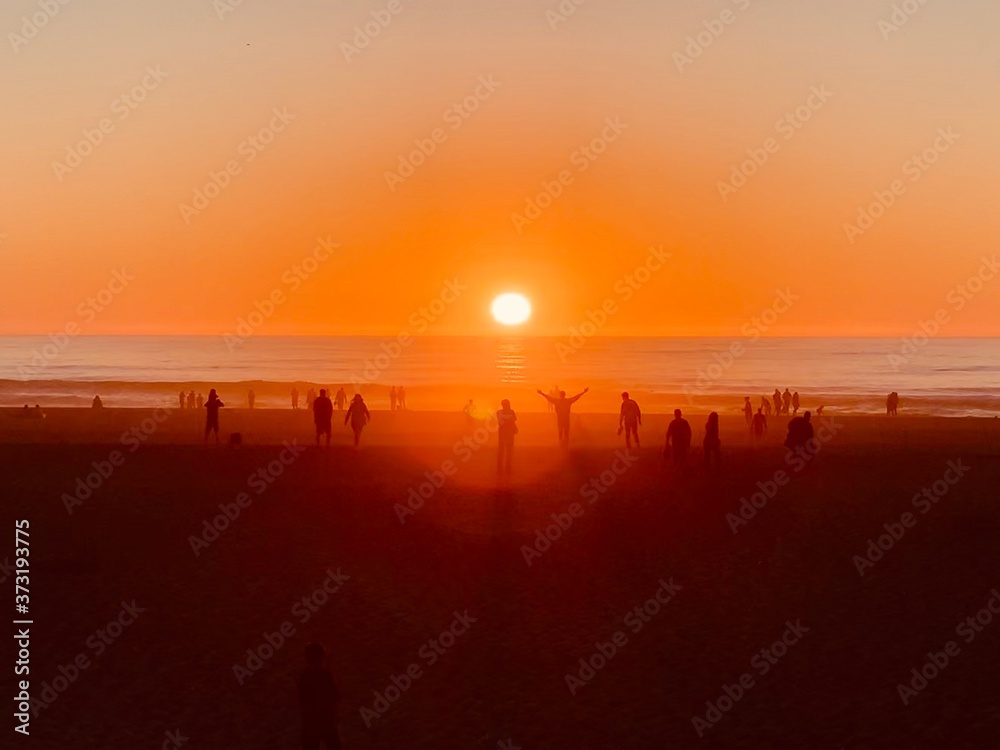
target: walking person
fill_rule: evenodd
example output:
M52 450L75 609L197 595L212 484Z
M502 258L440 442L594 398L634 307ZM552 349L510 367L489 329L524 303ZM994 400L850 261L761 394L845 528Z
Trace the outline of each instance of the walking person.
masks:
M302 728L302 749L307 750L319 750L323 746L328 750L340 750L341 746L337 728L337 709L340 697L338 689L329 670L324 665L326 653L324 648L318 643L310 643L305 648L306 666L298 678L297 688Z
M332 401L328 398L326 389L321 389L319 395L313 403L314 422L316 429L316 444L319 448L321 436L325 435L326 448L329 448L331 439L333 406Z
M675 467L683 468L686 463L686 456L692 440L692 433L689 423L683 418L681 409L675 409L674 418L669 425L666 436L666 444L664 450L664 456L670 456Z
M628 392L623 392L621 396L623 401L620 410L618 436L625 430L626 444L627 449L631 450L631 439L634 437L637 448L641 447L638 434L638 427L641 426L641 412L637 402L631 399Z
M767 420L765 415L763 414L762 409L758 408L757 412L754 416L751 425L751 435L756 440L761 440L766 435L767 429Z
M344 424L350 423L354 436L354 447L358 447L362 431L370 419L370 413L360 393L355 395L345 417Z
M209 433L214 432L215 438L215 442L219 444L219 409L225 405L219 398L215 388L210 390L208 398L205 404L207 411L206 427L203 441L207 442Z

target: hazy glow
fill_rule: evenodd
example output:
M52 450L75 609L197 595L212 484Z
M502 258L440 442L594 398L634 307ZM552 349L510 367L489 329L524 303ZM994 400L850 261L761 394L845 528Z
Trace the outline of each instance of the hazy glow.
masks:
M498 326L485 312L494 295L515 289L535 302L529 333L565 337L607 304L611 309L600 335L711 335L743 339L746 325L766 336L924 335L920 325L942 311L949 317L939 336L996 335L1000 311L1000 279L982 283L1000 237L995 176L1000 170L999 2L688 0L572 3L555 0L406 0L387 12L388 0L259 2L93 0L43 4L59 12L35 31L39 0L0 4L0 86L7 102L0 125L0 333L49 335L76 324L80 334L234 334L254 317L253 335L370 334L484 335ZM778 291L796 299L766 331L752 322L778 303ZM650 248L662 248L669 260L649 260ZM132 279L120 293L114 272Z
M513 293L507 293L499 296L494 300L491 308L494 319L501 324L511 326L523 324L530 318L532 309L529 300L521 294Z

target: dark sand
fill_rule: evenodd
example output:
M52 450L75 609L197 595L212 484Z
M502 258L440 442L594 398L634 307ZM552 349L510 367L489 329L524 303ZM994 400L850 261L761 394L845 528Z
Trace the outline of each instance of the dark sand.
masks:
M547 415L523 415L511 481L496 482L494 440L467 460L453 446L468 430L461 415L377 412L359 453L348 447L349 432L339 426L334 449L305 451L258 496L247 478L276 458L284 440L312 443L310 418L305 412L223 410L223 434L239 429L248 443L239 449L200 445L201 414L174 413L133 453L120 436L150 413L137 410L54 410L41 422L0 413L3 518L8 541L0 556L13 560L13 520L31 521L32 691L35 697L81 652L91 664L32 721L29 748L160 748L168 731L180 729L190 748L297 748L295 681L307 641L323 641L343 695L341 733L345 748L496 748L501 739L525 750L583 748L988 748L1000 737L1000 614L967 644L955 626L984 607L1000 581L999 432L996 420L850 418L802 472L786 465L777 428L762 448L749 445L740 418L723 416L724 470L706 477L695 450L689 475L677 476L660 459L666 416L648 418L640 458L591 504L580 487L612 467L620 441L611 415L577 415L570 455L553 448L554 428ZM726 515L781 468L791 480L734 536ZM908 510L916 524L861 578L852 558ZM245 490L253 503L198 557L188 538ZM896 687L953 639L962 650L905 706ZM116 449L125 461L70 515L61 496ZM691 722L746 672L755 684L700 739ZM564 680L618 630L628 640L574 697ZM574 502L584 513L528 568L521 549ZM450 459L457 471L402 525L393 507ZM287 620L296 631L241 687L232 670ZM368 729L358 713L414 662L422 674ZM911 498L959 459L971 469L924 515ZM292 606L323 583L329 568L351 576L303 625ZM764 676L750 661L784 633L788 620L809 630ZM657 592L661 578L681 586L672 600L635 633L623 618ZM465 611L477 621L431 666L420 649ZM132 600L145 611L97 657L92 636ZM705 415L690 418L699 443Z

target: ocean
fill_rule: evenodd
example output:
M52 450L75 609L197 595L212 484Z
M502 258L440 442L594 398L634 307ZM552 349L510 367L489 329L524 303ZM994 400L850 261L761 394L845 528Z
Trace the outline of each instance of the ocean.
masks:
M532 393L537 388L547 391L558 385L573 393L589 386L592 392L580 411L617 411L617 393L625 388L657 409L678 406L699 410L738 410L747 394L755 406L776 388L800 392L804 409L823 405L832 412L865 414L884 412L885 394L896 390L902 398L901 413L953 416L994 416L1000 413L1000 338L934 339L905 347L902 339L860 338L595 338L573 341L567 338L423 337L401 341L392 337L251 337L239 344L216 336L156 336L77 337L55 343L48 337L0 337L0 405L86 406L99 393L107 406L138 407L175 404L180 388L206 393L212 386L238 406L251 386L256 391L258 407L287 407L293 383L304 393L310 387L358 388L375 408L382 408L390 385L405 385L410 409L459 409L471 398L491 402L505 395L518 398L522 408L545 409L545 402Z

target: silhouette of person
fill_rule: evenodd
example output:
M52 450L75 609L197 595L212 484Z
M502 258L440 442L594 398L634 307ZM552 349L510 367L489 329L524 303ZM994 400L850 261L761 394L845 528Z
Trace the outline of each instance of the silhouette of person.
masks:
M813 438L814 434L813 426L811 424L811 412L805 411L802 417L793 417L788 424L788 431L784 445L791 450L806 446Z
M253 389L249 389L247 396L247 401L250 409L254 409L255 399L256 397Z
M771 399L765 396L766 397L762 397L761 402L765 415L770 416L772 413L772 403Z
M818 407L816 411L818 417L822 418L825 407L826 406L822 405Z
M705 468L710 470L713 460L717 469L721 462L721 442L719 432L719 415L715 412L711 412L705 426L705 436L703 441L704 457Z
M390 400L390 411L397 411L397 391L394 385L390 390L389 396Z
M361 434L363 429L370 419L370 413L360 394L355 394L345 417L344 424L346 425L350 422L354 437L354 446L358 447Z
M196 400L196 396L193 390L188 393L187 399L187 408L192 410L195 409Z
M199 410L203 407L204 403L204 398L202 394L198 393L196 400L196 406Z
M557 384L549 392L549 396L553 399L559 398L559 389ZM551 413L555 411L555 409L553 401L549 401L547 405L549 412Z
M785 415L789 415L792 396L790 391L787 387L782 395L783 413Z
M766 416L762 413L762 409L758 408L757 412L753 417L751 425L751 435L756 439L762 439L767 431L767 421Z
M204 439L207 443L209 432L214 432L216 444L219 444L219 409L225 405L219 398L215 388L210 390L205 407L207 410L207 418Z
M559 391L558 396L554 398L538 389L537 393L545 398L548 402L552 404L557 418L558 439L561 447L568 447L569 441L570 419L570 411L573 404L589 391L589 387L571 398L567 398L565 391Z
M775 416L780 416L782 413L782 403L781 395L780 391L776 388L772 396L773 402L774 412Z
M321 389L318 397L314 400L313 405L314 421L316 429L316 445L320 446L320 439L321 435L325 435L326 441L326 446L329 447L332 433L332 425L333 405L331 400L327 397L327 393L325 389Z
M99 409L103 408L103 403L99 395L95 395L95 396L92 402L92 409Z
M311 387L307 390L306 399L306 407L309 411L312 409L316 396L315 390Z
M406 395L405 390L403 386L399 386L397 392L397 401L399 410L403 410L407 409L406 399Z
M182 389L178 394L179 402L179 407L182 411L185 407L186 403L186 397L185 393Z
M791 400L792 410L792 416L796 416L798 411L800 407L800 397L797 391L792 394Z
M753 407L751 403L750 397L745 397L744 405L743 406L743 410L748 429L751 427L752 420L753 416Z
M898 393L894 391L888 395L886 403L886 411L888 416L897 416L899 399Z
M338 411L343 411L346 405L347 398L346 393L343 387L338 389L336 396L336 406Z
M675 466L680 467L685 464L687 452L691 444L692 432L689 423L683 418L681 409L675 409L674 418L668 426L664 455L670 455Z
M640 408L636 401L631 399L628 392L623 392L621 396L622 400L620 411L618 435L625 431L627 449L631 449L631 440L634 436L637 448L641 447L638 432L638 428L641 424L641 413Z
M498 444L497 467L498 473L510 474L514 441L514 437L518 432L516 413L512 409L509 399L503 399L501 403L501 409L497 412L498 430Z
M291 402L293 410L298 410L299 394L297 388L293 387L291 391Z
M297 689L302 727L302 750L319 750L323 746L328 750L340 750L340 742L337 727L337 711L340 695L331 673L324 665L326 655L324 647L317 643L310 643L305 648L305 656L306 666L298 678Z

